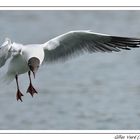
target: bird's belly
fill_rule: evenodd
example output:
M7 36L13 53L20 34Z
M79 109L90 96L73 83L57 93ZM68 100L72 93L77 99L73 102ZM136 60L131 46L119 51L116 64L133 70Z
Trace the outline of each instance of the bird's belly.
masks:
M22 74L30 70L29 69L29 68L26 61L25 60L21 55L20 55L13 57L13 58L10 62L8 70L8 73L16 75L17 74Z

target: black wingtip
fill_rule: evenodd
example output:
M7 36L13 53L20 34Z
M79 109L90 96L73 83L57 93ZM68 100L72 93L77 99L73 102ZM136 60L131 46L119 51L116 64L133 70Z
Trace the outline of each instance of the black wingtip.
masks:
M111 43L115 44L118 48L128 50L132 50L129 48L139 48L140 46L140 38L135 38L121 37L117 37L113 36L112 38L111 36Z

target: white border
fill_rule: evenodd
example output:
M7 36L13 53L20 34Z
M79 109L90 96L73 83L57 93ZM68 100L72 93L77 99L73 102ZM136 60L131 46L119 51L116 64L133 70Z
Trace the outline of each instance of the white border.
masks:
M36 140L41 139L58 140L58 139L65 140L85 140L108 140L121 139L125 139L123 140L129 139L130 136L134 138L132 139L139 140L140 138L140 131L129 131L131 130L125 131L120 131L114 130L106 131L102 130L100 131L94 130L96 131L90 130L70 130L62 130L64 131L57 130L51 131L53 130L9 130L7 131L3 130L2 132L1 130L0 138L3 139L12 139L16 140L27 139L32 139Z
M27 6L23 7L25 6L18 7L14 6L16 7L7 7L3 6L5 7L0 6L0 10L140 10L140 6L134 6L136 7L131 6L125 7L127 6L120 6L122 7L114 6L99 7L97 6L98 7L92 6L88 7L84 6L83 8L83 6L73 7L70 6L66 7L61 6L59 7L52 6L50 7L46 6L46 7L44 6L40 7L42 6L38 6L32 7L33 6L29 7L31 6L25 7Z
M115 134L130 134L128 133L133 134L140 134L140 130L0 130L0 134L8 134L6 133L10 134L12 133L14 134L18 133L22 134L20 133L26 134L24 133L30 134L37 133L44 134L48 134L46 133L51 134L56 134L56 133L60 134L64 133L62 134L81 134L79 133L83 134L82 133L86 134L84 133L91 134L99 134L97 133L102 134L112 134L110 133Z
M33 0L35 1L31 0L1 0L0 3L1 6L136 6L140 5L140 1L138 0L45 0L47 1L43 0Z

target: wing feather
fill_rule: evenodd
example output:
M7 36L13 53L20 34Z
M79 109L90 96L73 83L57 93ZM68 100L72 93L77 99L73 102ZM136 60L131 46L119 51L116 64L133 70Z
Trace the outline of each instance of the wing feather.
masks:
M111 36L103 34L95 33L88 31L72 31L65 34L59 36L45 43L44 45L45 59L43 59L47 62L51 62L61 60L65 60L70 57L72 57L85 52L93 53L94 52L118 52L122 50L129 50L132 48L136 48L140 47L140 38L131 38L125 37Z
M0 67L1 67L5 64L8 59L9 57L10 59L11 54L10 49L11 41L7 38L6 38L4 43L1 45L0 50Z
M11 40L7 38L6 38L4 43L0 46L0 68L5 65L6 61L10 58L12 57L10 56L15 56L19 54L22 48L22 45L20 44L14 43L16 42L12 43L11 44Z

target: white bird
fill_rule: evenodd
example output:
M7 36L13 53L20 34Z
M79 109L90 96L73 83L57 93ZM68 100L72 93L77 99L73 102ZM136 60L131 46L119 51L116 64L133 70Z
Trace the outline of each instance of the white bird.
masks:
M86 52L92 53L93 52L118 52L123 49L126 50L130 50L130 48L135 48L140 47L140 38L134 38L124 37L112 36L104 34L95 33L90 31L71 31L69 32L61 35L46 42L42 44L35 44L25 45L13 42L13 44L10 39L6 39L5 41L0 48L0 67L4 66L7 60L11 59L8 65L8 70L6 74L7 77L12 80L15 78L16 80L17 86L17 90L16 99L22 101L22 97L23 95L20 90L19 87L18 80L18 76L21 74L28 72L30 83L28 88L27 91L29 93L33 96L37 92L33 86L32 84L31 77L31 72L33 73L34 77L38 69L42 64L44 62L49 63L57 61L66 60L71 56L75 56L78 54Z

